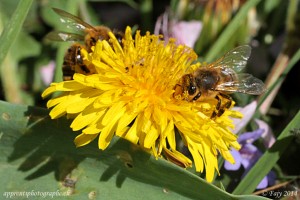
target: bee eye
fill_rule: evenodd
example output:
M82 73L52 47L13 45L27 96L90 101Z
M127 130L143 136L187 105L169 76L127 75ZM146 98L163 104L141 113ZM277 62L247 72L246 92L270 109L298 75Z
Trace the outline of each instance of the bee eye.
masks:
M188 91L189 95L191 95L195 94L196 90L196 87L194 85L190 85L190 88L189 86Z
M97 40L93 37L91 37L91 46L94 46L96 44Z

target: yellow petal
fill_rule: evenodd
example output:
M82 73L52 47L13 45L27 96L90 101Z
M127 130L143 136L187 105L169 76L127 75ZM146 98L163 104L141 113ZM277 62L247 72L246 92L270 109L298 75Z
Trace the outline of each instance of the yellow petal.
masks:
M75 118L70 126L74 132L81 129L89 125L90 124L92 124L99 120L105 113L107 111L104 109L100 109L96 110L92 109L90 109L81 113Z
M217 158L211 150L211 147L205 143L203 143L204 154L205 160L206 180L209 182L212 182L214 177L215 169L218 170L218 167Z
M69 105L66 110L67 112L68 113L72 114L77 113L84 111L87 107L95 101L95 99L97 99L99 94L103 92L95 90L94 90L88 90L82 93L78 96L78 101L77 101L73 103L69 103Z
M116 38L112 32L109 32L110 39L112 42L114 50L118 56L122 58L124 57L124 53L122 48L119 42Z
M139 136L141 133L140 127L142 122L142 116L140 115L138 115L133 124L130 128L127 133L123 138L124 138L129 141L135 144L139 141Z
M47 102L47 107L50 108L58 104L67 100L68 98L68 94L70 93L65 93L61 95L51 99Z
M175 150L172 150L172 151L166 148L163 148L164 152L164 154L167 158L168 160L177 165L184 168L191 167L192 165L192 161L181 153Z
M103 128L99 137L98 144L99 149L102 149L103 150L107 148L107 147L110 143L116 128L116 123L112 123L114 122L110 123Z
M83 133L79 135L75 138L74 142L77 148L78 147L83 146L88 144L95 139L98 135L99 134L91 134L87 135Z
M137 115L137 113L131 112L132 113L126 112L121 116L121 117L119 121L117 126L116 133L117 136L121 136L121 135L125 133L123 132L124 128L130 124L135 119ZM122 131L122 134L121 133Z
M100 124L102 123L91 123L93 124L89 124L85 129L84 128L82 132L88 135L89 134L97 134L101 132L103 129L105 127Z
M231 154L229 150L220 150L221 155L223 156L225 160L226 160L232 164L236 163L235 162L234 158Z
M48 96L56 91L56 88L54 84L52 84L52 85L44 90L41 96L43 97L41 98L44 98Z
M109 109L106 113L104 117L103 116L102 124L105 126L110 123L116 123L117 119L118 121L119 119L124 113L126 109L124 105L124 102L120 102L116 103L110 108Z
M204 168L204 162L201 155L202 155L201 151L202 148L200 144L192 143L190 139L188 138L186 138L187 144L188 144L188 148L190 152L192 155L193 159L195 163L196 171L199 172L203 172Z
M152 145L155 144L156 139L159 137L159 133L157 129L152 125L150 129L146 134L146 136L144 142L144 147L147 148L151 148Z
M153 111L153 115L152 115L155 122L160 129L160 133L163 133L167 126L167 115L165 113L167 112L164 112L160 109L157 107L155 107Z
M167 128L165 130L164 135L166 136L171 149L176 149L176 142L174 129L174 125L173 120L169 120L171 121L169 122Z

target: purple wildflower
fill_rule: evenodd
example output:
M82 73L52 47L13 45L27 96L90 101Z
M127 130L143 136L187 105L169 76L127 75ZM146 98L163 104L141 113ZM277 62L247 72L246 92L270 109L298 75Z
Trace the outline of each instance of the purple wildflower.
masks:
M45 65L40 68L40 72L42 80L45 85L50 85L51 81L52 82L54 74L55 67L55 63L54 61L50 61L49 63Z
M243 176L248 173L248 172L252 167L258 160L261 157L262 153L254 144L253 146L253 142L265 135L265 130L261 128L258 129L252 132L248 132L244 133L239 136L238 141L241 145L241 149L239 151L235 150L231 150L231 154L232 154L235 160L235 164L230 164L229 162L225 161L224 168L229 171L234 171L238 170L241 166L243 166L245 170ZM275 173L271 171L270 171L268 175L261 181L257 187L257 189L260 189L265 188L269 185L273 185L275 182ZM269 145L266 146L270 146L270 143L264 143ZM273 138L275 137L271 137L269 138Z
M172 17L168 11L167 11L159 17L158 18L156 22L155 27L154 33L157 35L159 34L163 34L164 36L165 41L167 41L171 38L175 38L177 44L183 44L192 48L193 48L201 32L202 28L202 23L199 21L194 20L188 21L181 21L174 19L176 18L170 18Z

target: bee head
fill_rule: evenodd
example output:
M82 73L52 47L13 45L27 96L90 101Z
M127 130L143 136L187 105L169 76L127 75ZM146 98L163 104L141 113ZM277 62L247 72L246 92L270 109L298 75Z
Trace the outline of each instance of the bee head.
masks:
M195 92L196 94L196 87L194 83L193 78L191 74L186 74L180 79L179 84L176 84L174 88L174 92L173 97L176 99L188 99L189 96L194 94Z
M197 90L194 77L190 74L187 74L183 76L182 79L183 84L184 88L184 92L185 90L189 95L193 95L195 94Z

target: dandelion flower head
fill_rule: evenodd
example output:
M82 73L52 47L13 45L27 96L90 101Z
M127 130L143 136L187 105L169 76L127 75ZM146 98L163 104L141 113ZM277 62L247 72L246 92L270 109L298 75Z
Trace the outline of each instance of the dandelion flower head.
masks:
M127 26L122 44L120 44L113 33L109 32L110 40L98 41L89 54L85 49L81 50L85 65L94 69L95 73L90 75L75 73L72 80L51 84L41 96L45 97L59 90L60 95L49 100L47 104L47 108L52 108L50 115L53 119L66 115L74 118L70 127L75 131L82 131L75 139L76 146L83 146L98 138L98 147L103 150L107 147L114 136L118 136L138 145L152 153L156 158L165 156L169 160L185 167L189 167L193 164L190 159L177 150L176 145L175 135L179 135L191 154L195 164L196 171L206 172L206 178L210 183L213 179L214 173L218 170L217 157L220 153L229 163L234 163L234 159L230 153L231 148L240 149L236 136L229 129L234 127L232 121L229 117L241 117L238 112L231 110L226 110L222 116L212 120L210 117L215 108L215 102L210 101L194 102L189 102L172 97L175 85L185 73L187 69L195 69L202 66L196 62L197 56L192 49L183 45L176 45L175 40L171 40L166 44L159 35L152 35L148 32L143 37L138 30L132 38L131 28Z

